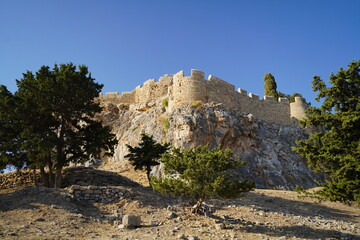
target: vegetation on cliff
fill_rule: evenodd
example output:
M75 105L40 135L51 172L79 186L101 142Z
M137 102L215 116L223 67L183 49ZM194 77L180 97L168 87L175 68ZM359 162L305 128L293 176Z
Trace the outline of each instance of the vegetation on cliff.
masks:
M19 168L23 167L40 168L45 186L61 187L62 168L70 163L82 163L95 158L99 158L102 151L111 155L116 141L115 137L110 131L110 127L104 127L100 121L95 120L95 115L101 111L100 105L92 100L99 95L103 85L94 82L86 66L82 65L77 68L73 63L56 65L52 68L43 65L35 74L29 71L23 74L23 78L17 81L18 91L14 94L10 93L4 85L0 87L0 126L0 145L1 161L0 166L13 165Z
M323 100L321 107L313 107L309 108L307 117L303 122L304 127L317 128L318 130L310 135L309 139L297 142L299 146L294 149L302 156L308 160L308 165L317 172L326 173L329 177L327 181L322 184L325 188L316 192L318 196L323 197L332 201L339 201L343 202L354 201L360 203L360 73L360 61L350 63L347 69L340 69L337 73L330 76L330 88L316 75L312 82L314 91L318 92L317 101Z

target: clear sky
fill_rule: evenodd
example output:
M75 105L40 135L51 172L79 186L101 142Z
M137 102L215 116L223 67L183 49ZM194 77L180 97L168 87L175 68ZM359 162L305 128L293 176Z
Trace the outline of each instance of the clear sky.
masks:
M360 0L354 0L239 0L99 0L0 0L0 84L6 85L12 92L16 90L15 79L20 79L27 70L35 72L43 65L52 66L56 63L86 64L96 81L104 84L103 92L114 91L130 91L150 78L158 78L164 74L173 74L183 69L188 76L192 68L204 71L206 76L211 74L255 94L263 95L263 74L270 72L275 76L279 91L286 93L300 92L312 103L316 94L311 91L311 80L314 75L320 75L326 81L331 72L336 72L341 66L346 67L349 62L360 58Z

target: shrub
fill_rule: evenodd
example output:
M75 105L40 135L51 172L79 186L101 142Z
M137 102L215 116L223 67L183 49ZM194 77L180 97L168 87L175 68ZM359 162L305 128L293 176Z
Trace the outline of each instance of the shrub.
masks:
M168 130L170 127L170 123L167 115L161 115L159 118L159 120L162 124L165 130Z
M197 100L192 102L192 106L194 106L198 111L200 109L202 105L202 101L201 100Z
M162 107L167 108L168 106L169 100L168 96L166 99L165 97L162 101Z
M154 190L176 196L183 196L190 197L197 199L197 203L192 212L198 213L205 198L213 196L227 198L232 198L240 196L242 192L247 192L253 189L255 185L252 181L240 181L239 176L235 170L246 164L244 161L238 162L232 158L233 153L228 149L224 150L217 148L209 150L207 146L200 146L188 149L182 152L179 148L174 148L171 153L167 153L163 154L160 160L164 165L165 172L169 176L164 178L152 178L151 180Z

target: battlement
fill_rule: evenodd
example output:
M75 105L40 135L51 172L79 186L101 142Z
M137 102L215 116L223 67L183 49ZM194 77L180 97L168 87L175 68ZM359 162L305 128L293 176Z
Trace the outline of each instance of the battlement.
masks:
M190 76L185 76L184 71L180 71L173 75L165 75L160 77L159 81L152 79L147 80L144 84L137 87L132 92L123 92L121 95L116 92L111 92L99 96L100 101L118 103L132 104L154 100L167 97L169 98L169 110L181 107L186 104L191 104L195 101L200 101L204 103L210 102L221 103L227 108L240 111L246 113L251 113L257 119L275 123L281 123L296 124L299 120L304 118L307 105L302 98L295 98L295 103L289 103L288 98L282 98L276 99L265 95L262 100L257 94L249 93L242 89L235 90L235 86L213 75L209 75L206 81L204 72L192 68Z

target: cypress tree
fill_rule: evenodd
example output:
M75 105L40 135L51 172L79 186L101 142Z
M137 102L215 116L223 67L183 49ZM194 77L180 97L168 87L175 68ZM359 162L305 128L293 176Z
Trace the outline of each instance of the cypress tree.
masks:
M270 73L268 73L264 75L264 96L271 96L275 98L279 97L278 96L277 89L277 85L274 76Z

